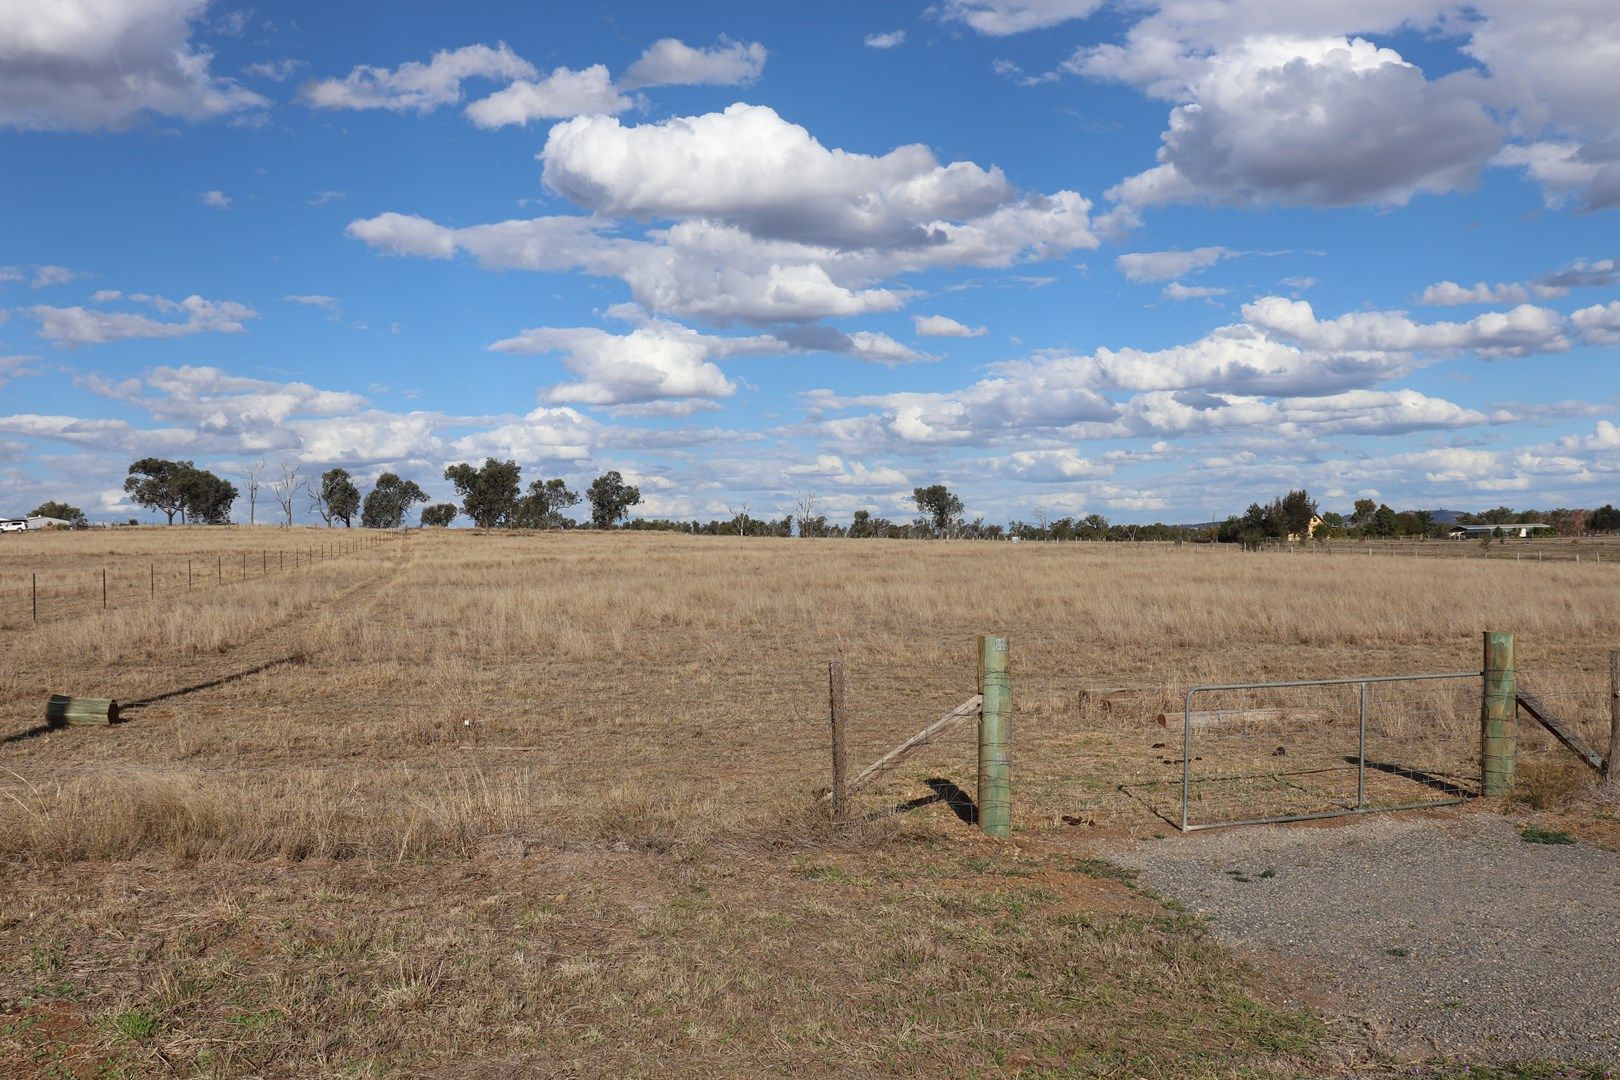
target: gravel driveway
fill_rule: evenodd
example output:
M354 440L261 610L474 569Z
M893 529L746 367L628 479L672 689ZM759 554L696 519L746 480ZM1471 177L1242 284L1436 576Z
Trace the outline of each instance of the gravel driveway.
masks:
M1456 1055L1486 1061L1531 1060L1620 1064L1620 855L1584 844L1561 846L1526 843L1513 820L1480 811L1441 816L1379 815L1329 828L1266 826L1171 837L1110 856L1139 870L1141 882L1206 917L1220 939L1303 963L1314 982L1364 1024L1374 1049L1401 1059Z

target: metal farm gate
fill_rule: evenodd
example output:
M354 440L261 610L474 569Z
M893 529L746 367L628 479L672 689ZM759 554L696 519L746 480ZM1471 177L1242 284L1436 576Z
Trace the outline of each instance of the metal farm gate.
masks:
M1382 811L1416 809L1456 804L1480 792L1479 721L1481 671L1199 686L1187 692L1183 712L1180 829L1188 831L1235 825L1290 822Z

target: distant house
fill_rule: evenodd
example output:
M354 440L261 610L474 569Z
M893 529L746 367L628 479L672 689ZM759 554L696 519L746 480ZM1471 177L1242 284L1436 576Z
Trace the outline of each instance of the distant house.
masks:
M1314 538L1315 533L1324 523L1321 517L1313 514L1308 524L1307 534L1304 539L1309 539ZM1302 538L1296 533L1290 533L1286 539L1290 542L1299 542Z
M75 523L69 520L39 515L31 515L25 519L27 529L32 531L50 528L75 528Z
M1514 523L1499 525L1455 525L1448 531L1448 538L1456 540L1462 540L1494 536L1499 529L1504 537L1515 538L1528 538L1538 535L1550 535L1556 532L1554 527L1544 523Z

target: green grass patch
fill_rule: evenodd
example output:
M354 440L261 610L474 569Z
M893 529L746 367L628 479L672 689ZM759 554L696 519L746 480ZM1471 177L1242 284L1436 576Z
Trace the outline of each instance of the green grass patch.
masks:
M154 1037L160 1026L158 1019L150 1013L136 1009L118 1011L104 1021L108 1030L117 1038L135 1041L141 1041Z
M1521 839L1528 843L1552 845L1567 845L1576 843L1574 836L1567 832L1560 830L1550 829L1535 825L1528 825L1520 833Z
M1088 858L1078 860L1070 867L1073 871L1089 877L1116 881L1123 883L1133 882L1138 876L1138 871L1132 868L1123 867L1103 859Z

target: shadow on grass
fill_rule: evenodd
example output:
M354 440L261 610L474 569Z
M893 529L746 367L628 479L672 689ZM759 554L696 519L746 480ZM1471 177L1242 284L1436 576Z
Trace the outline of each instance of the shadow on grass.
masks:
M1371 770L1415 781L1453 798L1471 798L1477 795L1477 791L1466 789L1441 776L1421 770L1408 768L1385 762L1375 761L1370 759L1365 761L1365 768ZM1357 760L1354 756L1348 756L1344 759L1351 764L1355 764Z
M305 654L299 653L285 657L274 659L246 669L226 674L214 679L153 695L143 699L124 703L120 710L125 712L154 704L169 699L217 687L264 671L270 668L285 664L299 664L306 661Z
M933 793L897 805L887 810L869 816L868 820L910 812L943 802L963 823L971 825L977 823L977 809L973 797L949 779L935 777L924 781Z
M16 733L0 738L0 745L8 744L42 736L58 729L49 723L42 723Z

